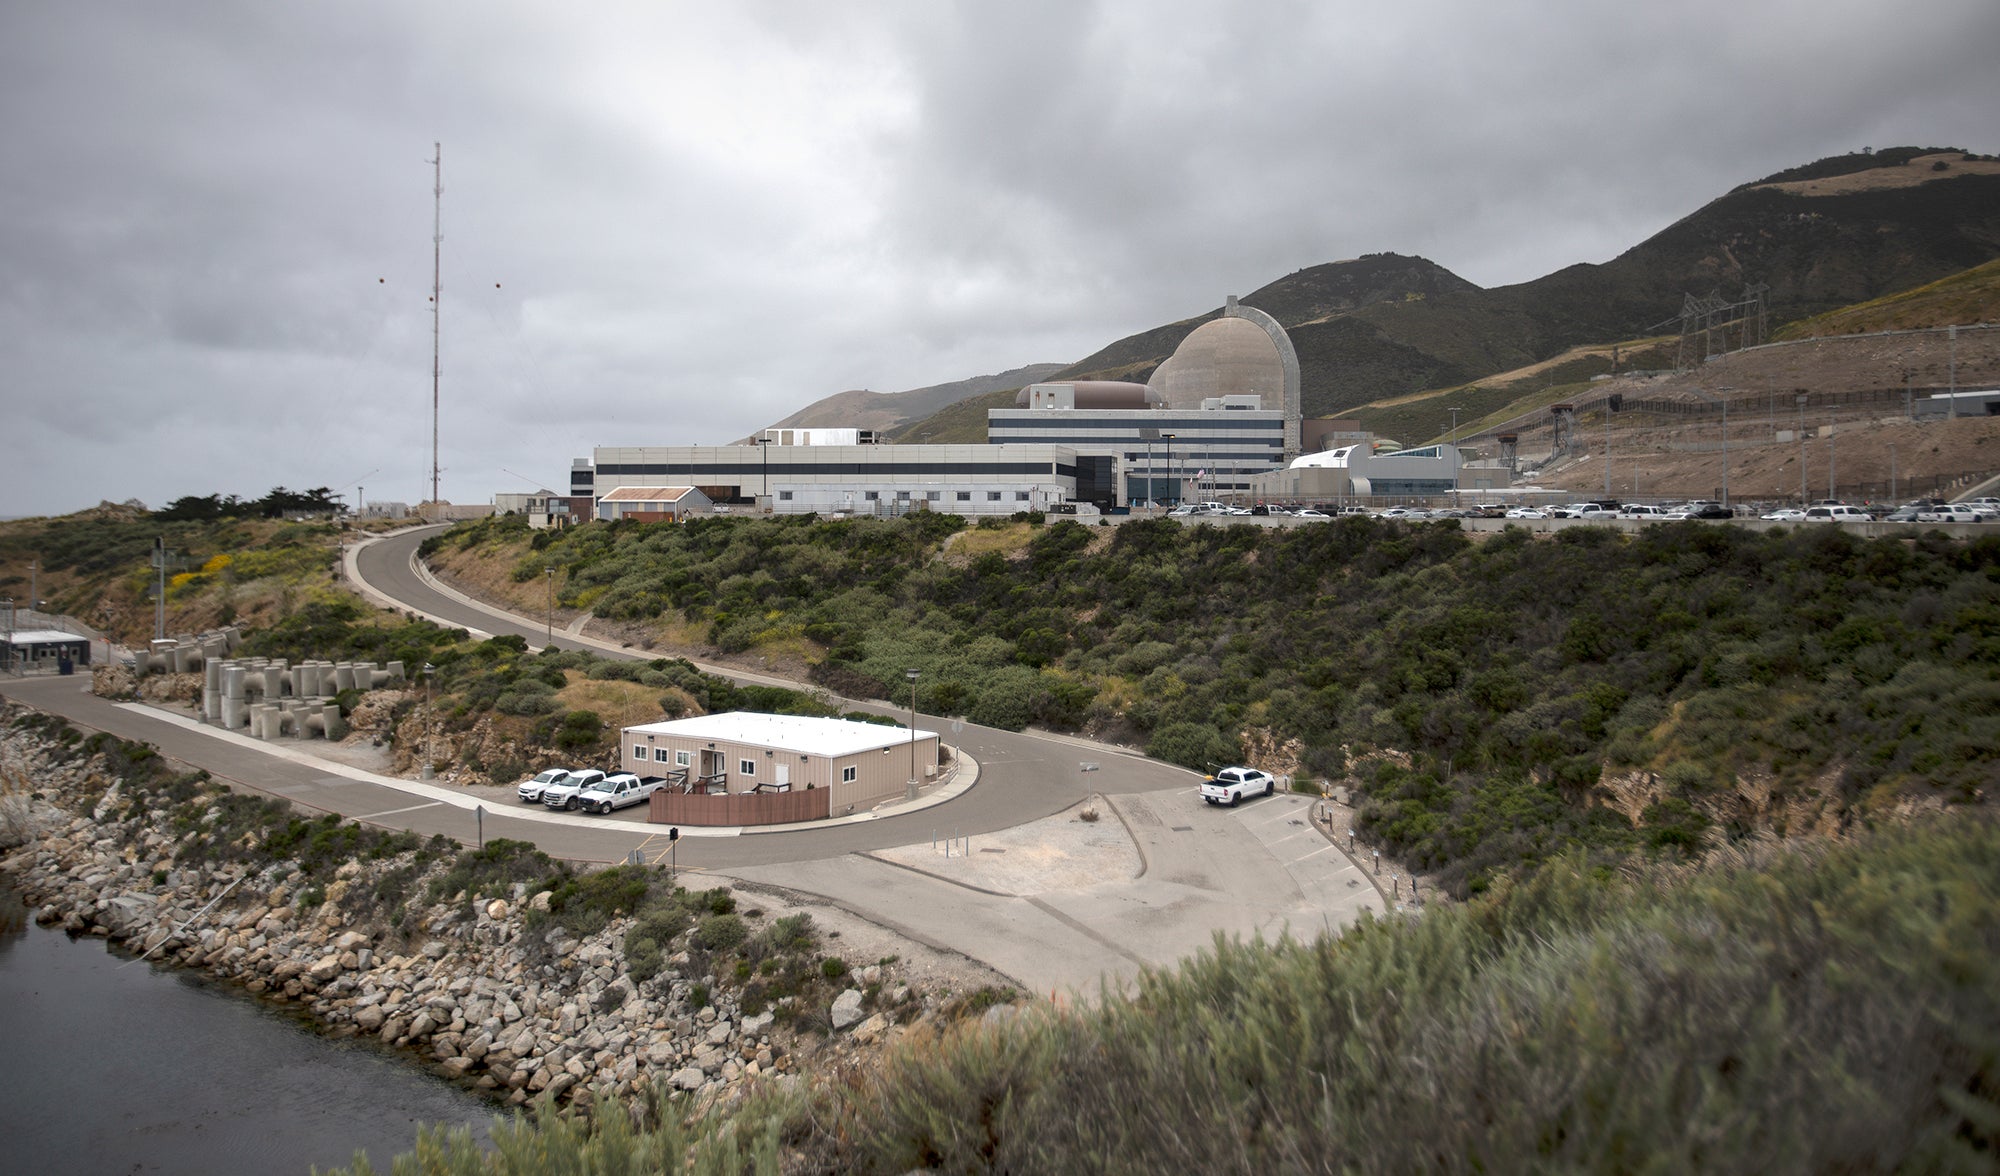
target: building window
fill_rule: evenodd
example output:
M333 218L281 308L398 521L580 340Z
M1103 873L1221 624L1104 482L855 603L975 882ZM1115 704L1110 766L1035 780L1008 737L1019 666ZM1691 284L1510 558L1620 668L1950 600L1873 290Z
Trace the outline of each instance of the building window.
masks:
M852 783L856 781L857 777L857 767L850 765L842 769L841 779L843 783Z
M778 492L778 500L788 502L793 500L793 492L789 490L783 490Z
M672 753L666 748L655 748L653 755L654 761L660 763L667 763L671 762Z
M940 501L942 497L942 492L933 490L926 492L926 500L933 502Z
M743 776L750 777L756 775L756 761L752 759L741 759L739 762L739 774Z
M989 491L987 494L987 501L992 502L997 502L1001 501L1003 496L1002 492L996 491Z
M677 767L687 767L691 766L692 758L692 752L685 750L678 750L674 752L674 762Z
M1015 500L1018 502L1025 502L1030 500L1030 492L1017 491L1015 494Z
M864 492L864 499L871 502L878 501L880 496L878 491L869 490Z
M636 761L644 762L647 758L647 749L642 745L634 745L632 751L632 756Z
M901 490L896 492L896 497L897 501L908 501L912 494L906 490Z
M970 491L956 491L956 501L963 502L967 502L971 501L972 495Z

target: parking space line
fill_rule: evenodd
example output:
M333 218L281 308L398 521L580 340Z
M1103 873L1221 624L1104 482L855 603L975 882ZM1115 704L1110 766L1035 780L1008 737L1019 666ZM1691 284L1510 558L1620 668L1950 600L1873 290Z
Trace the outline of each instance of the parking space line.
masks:
M352 819L360 821L374 820L383 817L426 809L432 807L439 807L444 803L440 801L432 801L427 803L363 815Z

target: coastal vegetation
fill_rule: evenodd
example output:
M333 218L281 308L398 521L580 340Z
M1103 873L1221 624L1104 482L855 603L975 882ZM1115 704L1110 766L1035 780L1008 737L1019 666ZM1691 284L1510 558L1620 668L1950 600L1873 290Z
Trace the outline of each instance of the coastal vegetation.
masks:
M511 562L524 582L556 567L561 603L624 624L699 634L698 656L806 655L812 680L840 696L900 698L905 668L919 667L918 708L1013 730L1032 724L1119 740L1196 769L1252 757L1261 766L1349 786L1360 796L1360 830L1462 897L1509 871L1568 853L1681 855L1717 839L1838 829L1898 809L1982 802L2000 755L2000 539L1858 538L1836 528L1758 531L1693 523L1473 537L1448 521L1414 525L1360 518L1282 530L1133 520L1114 528L1024 519L972 526L957 516L917 513L898 520L696 519L678 525L614 523L532 534L515 518L463 525L426 546L440 566L472 556Z
M757 1089L738 1105L689 1116L659 1107L643 1129L622 1114L503 1127L485 1152L462 1131L433 1130L395 1170L438 1174L562 1171L1013 1172L1036 1171L1991 1171L2000 1135L2000 915L2000 825L1981 817L1880 830L1843 844L1749 841L1686 864L1607 872L1574 855L1419 919L1370 921L1314 942L1228 942L1084 1009L1031 1008L1002 1023L968 1022L908 1040L873 1070Z

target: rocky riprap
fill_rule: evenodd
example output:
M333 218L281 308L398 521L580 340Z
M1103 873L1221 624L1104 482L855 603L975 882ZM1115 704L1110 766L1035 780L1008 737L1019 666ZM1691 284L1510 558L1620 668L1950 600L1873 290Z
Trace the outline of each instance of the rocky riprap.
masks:
M534 1101L643 1100L656 1094L733 1102L756 1080L790 1081L806 1068L823 1069L884 1046L906 1031L890 1019L891 1006L921 1023L938 1019L938 1000L914 995L888 968L873 964L851 975L870 991L850 987L827 1005L789 1011L833 1034L787 1029L771 1011L744 1016L739 994L714 974L689 975L690 953L675 952L656 976L639 983L624 971L621 944L630 919L614 919L600 932L579 938L545 917L530 931L536 907L546 911L551 894L514 883L511 899L454 898L425 906L416 899L447 860L405 882L408 908L394 927L368 895L390 870L409 868L410 855L341 865L325 885L310 883L287 862L176 864L178 837L161 811L143 812L94 758L52 759L40 736L0 726L8 763L31 765L35 791L25 842L0 859L41 924L112 939L156 962L201 970L266 997L293 1002L333 1036L370 1035L419 1055L439 1071L516 1105Z

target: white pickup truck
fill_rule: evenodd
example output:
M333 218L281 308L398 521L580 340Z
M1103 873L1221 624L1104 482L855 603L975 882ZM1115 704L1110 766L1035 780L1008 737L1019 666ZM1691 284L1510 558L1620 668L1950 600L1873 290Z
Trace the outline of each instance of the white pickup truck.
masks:
M664 778L654 777L642 779L631 773L617 773L606 777L581 793L578 798L579 806L586 811L608 814L615 809L643 802L667 783Z
M1235 805L1248 796L1264 796L1275 792L1276 779L1270 774L1254 768L1236 766L1222 769L1204 780L1200 790L1203 800L1212 805Z
M577 771L571 771L563 780L547 785L542 792L542 802L547 808L574 810L580 807L580 794L604 779L605 773L594 768Z

